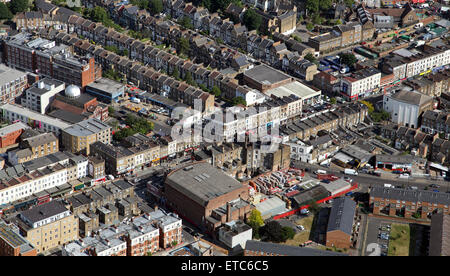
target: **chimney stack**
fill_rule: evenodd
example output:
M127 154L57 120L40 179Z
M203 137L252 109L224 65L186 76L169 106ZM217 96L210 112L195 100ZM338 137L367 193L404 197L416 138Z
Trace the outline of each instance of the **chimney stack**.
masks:
M231 220L231 205L228 201L227 206L227 213L226 222L230 222Z

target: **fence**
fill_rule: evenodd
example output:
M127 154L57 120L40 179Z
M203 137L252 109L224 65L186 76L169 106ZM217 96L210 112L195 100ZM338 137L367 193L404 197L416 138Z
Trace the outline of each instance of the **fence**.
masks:
M317 201L317 204L319 204L329 200L333 198L338 197L356 189L357 187L358 189L358 184L355 182L350 188L339 193L325 198ZM287 212L282 214L277 215L272 218L275 220L280 219L285 217L290 216L304 209L309 207L309 205L305 205L298 208Z

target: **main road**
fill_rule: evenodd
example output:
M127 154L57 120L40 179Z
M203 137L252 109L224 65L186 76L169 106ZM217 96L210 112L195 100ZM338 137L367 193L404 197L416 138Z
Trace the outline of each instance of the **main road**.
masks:
M420 178L414 178L412 177L408 179L392 178L380 177L372 175L359 173L358 176L345 175L342 170L330 167L326 168L322 166L316 164L312 164L296 161L292 161L291 164L294 168L303 169L308 168L311 173L317 169L326 170L328 173L333 174L338 177L348 176L352 179L358 183L362 190L367 190L367 188L377 186L384 186L384 184L391 184L397 187L399 186L405 188L412 187L414 186L421 190L423 190L427 187L427 189L432 190L438 190L442 192L450 192L450 182L447 181L431 180ZM436 184L440 186L439 188L431 188L428 186L432 184Z

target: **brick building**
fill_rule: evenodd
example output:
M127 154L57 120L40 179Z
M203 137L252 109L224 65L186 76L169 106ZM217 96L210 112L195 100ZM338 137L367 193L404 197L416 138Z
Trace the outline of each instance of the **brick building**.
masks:
M39 74L47 77L51 77L69 84L74 84L83 88L97 79L101 78L101 67L95 63L94 57L86 57L76 56L72 54L69 47L65 45L56 45L55 41L48 40L34 37L29 33L24 32L13 36L4 42L4 59L7 65L11 67Z
M213 232L224 223L230 221L239 219L243 220L252 209L250 205L247 201L249 196L247 187L235 180L218 169L207 163L203 162L197 162L186 165L175 170L168 174L165 183L165 193L167 200L168 206L174 210L180 215L203 229Z
M0 221L0 256L36 256L37 252L33 245L28 242L24 237L20 235L18 228L13 224L9 224L9 225L2 221Z
M21 122L18 122L7 126L0 129L0 148L4 148L18 143L19 141L20 136L21 136L25 129L29 129L29 127Z
M429 256L450 256L450 216L442 214L443 213L440 213L432 215L431 220L430 238L429 251Z
M111 126L108 125L95 118L90 118L90 119L82 121L67 128L62 131L62 143L65 149L70 151L74 153L84 152L86 154L90 154L90 145L98 141L107 144L111 144Z
M18 215L17 223L21 233L37 250L39 254L63 244L66 244L74 240L78 239L78 222L74 215L59 201L51 201L51 202L40 205L23 212Z
M346 254L330 251L316 249L304 247L292 246L273 243L250 240L246 242L244 256L345 256Z
M370 197L369 204L373 211L373 214L379 215L398 216L408 218L412 218L414 216L421 219L429 219L433 213L438 213L449 214L450 194L441 192L436 192L424 190L413 190L394 188L375 187L370 190Z
M14 103L16 97L20 96L23 92L28 86L28 81L26 73L18 70L13 69L4 65L5 64L0 64L0 103Z
M353 222L356 208L356 204L351 198L345 197L339 197L334 200L332 205L327 227L326 240L326 246L341 248L349 248L351 247L353 228Z
M43 133L30 137L24 138L20 143L20 147L19 149L8 152L8 160L11 164L15 165L19 164L42 157L55 153L59 151L59 139L52 133Z

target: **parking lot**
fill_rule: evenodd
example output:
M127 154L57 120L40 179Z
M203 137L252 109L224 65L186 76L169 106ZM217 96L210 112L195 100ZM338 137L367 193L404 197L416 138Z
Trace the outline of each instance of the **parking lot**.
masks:
M387 256L391 226L391 222L382 220L377 218L369 217L368 218L367 233L365 245L366 247L364 251L364 256Z

